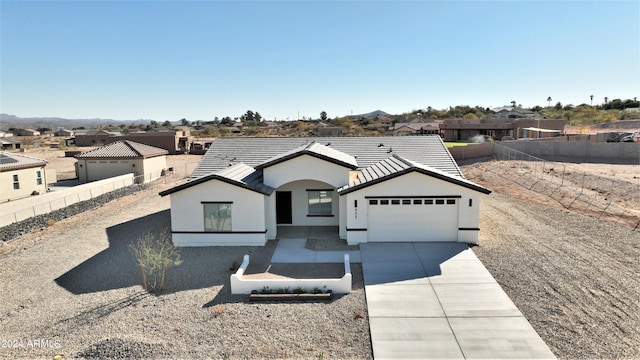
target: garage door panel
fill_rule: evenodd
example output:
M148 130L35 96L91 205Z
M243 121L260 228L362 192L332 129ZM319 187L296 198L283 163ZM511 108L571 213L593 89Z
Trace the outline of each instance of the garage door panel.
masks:
M377 242L410 241L414 242L423 241L457 241L458 227L458 199L422 199L410 202L399 200L397 205L392 204L393 199L389 199L387 205L382 205L382 200L368 204L368 241Z

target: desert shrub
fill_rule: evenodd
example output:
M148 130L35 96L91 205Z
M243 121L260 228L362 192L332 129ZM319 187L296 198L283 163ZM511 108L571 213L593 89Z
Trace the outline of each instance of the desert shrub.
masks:
M135 244L130 245L130 249L141 271L144 289L149 292L159 291L163 290L167 269L171 266L176 266L181 263L179 251L173 244L166 228L158 234L154 234L150 232L143 234Z

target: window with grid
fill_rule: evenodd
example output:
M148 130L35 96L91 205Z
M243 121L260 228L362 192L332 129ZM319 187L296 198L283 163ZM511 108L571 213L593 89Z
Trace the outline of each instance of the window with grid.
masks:
M13 176L13 186L14 190L16 190L20 189L19 180L19 178L17 174L16 174L14 175Z
M307 192L308 194L308 215L332 215L332 191L323 190L319 191L311 190Z
M41 171L36 171L36 181L37 185L42 185L42 176Z
M203 203L204 217L204 225L205 231L232 231L231 207L231 203Z

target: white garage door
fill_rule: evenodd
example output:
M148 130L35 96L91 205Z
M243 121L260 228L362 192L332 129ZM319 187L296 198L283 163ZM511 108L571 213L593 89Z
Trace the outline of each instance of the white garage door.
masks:
M458 208L460 199L456 197L442 197L420 198L368 198L368 242L418 242L457 241L458 229Z

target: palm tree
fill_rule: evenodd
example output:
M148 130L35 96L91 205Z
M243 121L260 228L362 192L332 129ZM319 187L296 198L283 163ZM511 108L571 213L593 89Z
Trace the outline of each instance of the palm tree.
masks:
M512 107L514 107L514 109L516 105L516 101L514 99L512 102L511 100Z
M550 103L552 100L553 99L549 96L547 99L548 105L548 107L550 107Z
M591 105L592 107L592 100L593 102L594 95L590 95Z

